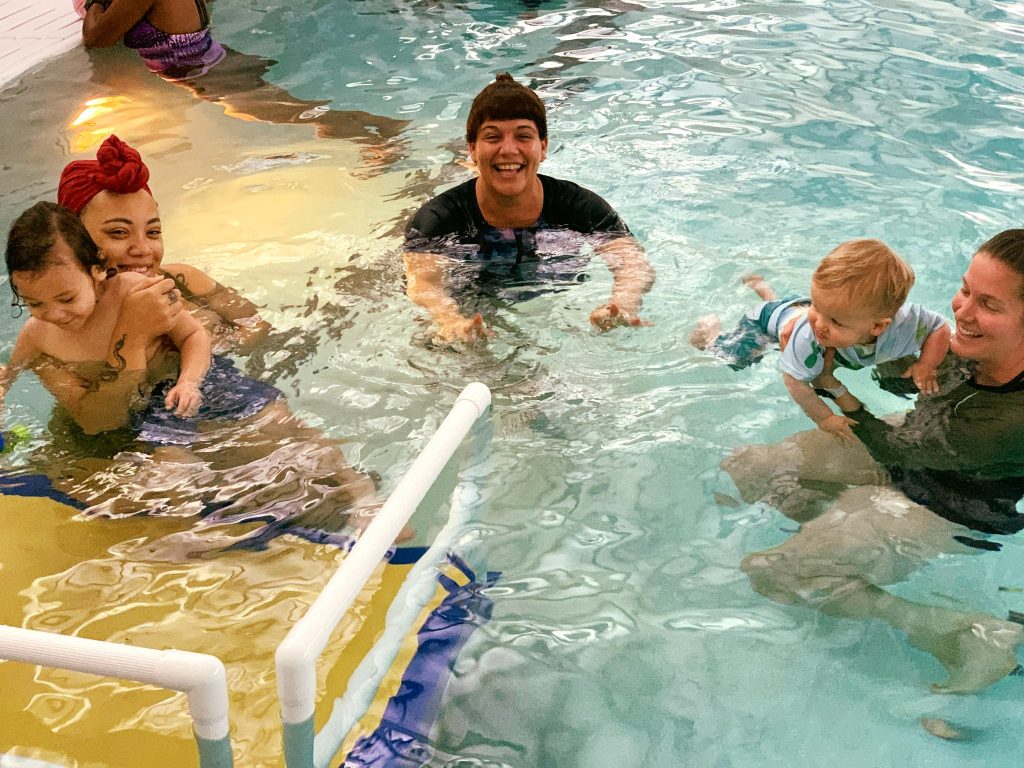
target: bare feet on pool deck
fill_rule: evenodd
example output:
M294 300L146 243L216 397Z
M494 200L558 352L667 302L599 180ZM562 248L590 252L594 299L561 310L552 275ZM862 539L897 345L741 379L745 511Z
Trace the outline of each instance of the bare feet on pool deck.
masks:
M691 333L689 339L691 345L698 349L705 350L721 332L721 321L716 315L707 315L700 318Z
M777 295L770 285L760 274L751 274L743 277L743 283L754 291L763 301L772 301L776 299Z

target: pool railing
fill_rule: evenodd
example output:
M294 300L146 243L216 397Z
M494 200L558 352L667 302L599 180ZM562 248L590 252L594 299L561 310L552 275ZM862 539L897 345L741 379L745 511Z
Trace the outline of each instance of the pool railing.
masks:
M480 500L476 489L456 488L448 522L407 577L387 614L388 627L378 645L388 646L373 660L364 660L353 677L346 705L338 708L321 734L314 734L313 717L316 687L315 664L344 615L468 433L489 406L491 395L487 386L475 381L464 388L447 416L304 616L294 625L275 652L286 768L324 767L338 749L352 724L366 711L366 707L384 672L374 666L382 658L394 659L401 640L419 613L414 593L423 594L424 575L444 557L452 541L468 520L471 506ZM200 768L233 768L233 756L229 732L228 693L224 664L215 656L173 649L159 650L0 625L0 659L118 678L155 685L186 693L198 748ZM0 754L0 766L10 758L15 765L49 765ZM468 492L472 502L463 504Z
M178 650L157 650L9 626L0 626L0 659L118 678L155 685L186 693L202 768L231 768L233 761L228 718L228 693L224 664L217 658L210 655Z
M326 647L330 636L476 421L484 414L490 403L490 390L476 381L463 388L452 409L315 601L289 632L276 651L277 681L281 710L286 768L324 768L338 750L351 725L362 715L386 668L379 659L369 660L369 667L380 671L367 673L366 661L357 671L345 697L336 704L335 713L319 735L315 732L313 719L316 700L316 662ZM384 655L393 658L398 649L394 638L407 632L420 610L409 597L415 592L424 572L436 566L465 522L459 503L453 503L447 524L439 533L427 554L408 575L388 614L388 629L380 640L391 647Z

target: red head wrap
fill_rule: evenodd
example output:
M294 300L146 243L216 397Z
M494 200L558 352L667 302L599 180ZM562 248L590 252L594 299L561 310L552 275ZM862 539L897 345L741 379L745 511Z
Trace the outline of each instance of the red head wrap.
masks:
M100 192L105 190L119 194L128 194L143 189L151 194L148 185L149 171L138 152L112 134L99 147L96 160L73 161L63 168L58 188L58 203L77 214Z

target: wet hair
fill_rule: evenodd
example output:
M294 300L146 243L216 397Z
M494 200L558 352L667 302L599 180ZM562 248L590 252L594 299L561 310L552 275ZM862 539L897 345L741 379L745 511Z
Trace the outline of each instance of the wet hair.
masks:
M26 210L15 220L9 232L5 255L8 276L15 272L39 272L48 267L62 263L52 252L59 239L63 241L74 255L79 265L88 273L92 267L103 267L103 261L96 246L78 216L69 210L54 203L45 201L37 203ZM11 306L20 307L20 299L12 280L10 284L14 299Z
M827 254L812 276L812 285L831 291L839 291L845 294L852 305L862 305L867 310L877 313L875 319L891 318L906 300L915 278L912 268L883 242L872 239L858 239L844 242Z
M547 139L546 111L542 101L532 89L515 81L508 72L497 75L495 80L478 93L472 103L466 126L466 138L468 142L475 142L479 130L483 123L490 120L508 120L525 119L534 122L541 140Z
M1022 278L1022 298L1024 298L1024 229L1010 229L997 234L978 248L977 252L986 254L1009 267Z

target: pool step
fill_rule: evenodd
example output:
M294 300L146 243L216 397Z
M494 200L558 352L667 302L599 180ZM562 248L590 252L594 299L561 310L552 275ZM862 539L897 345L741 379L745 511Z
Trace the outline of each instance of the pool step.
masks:
M70 50L81 43L81 22L73 7L71 0L0 0L0 89L11 86L24 74L47 60Z

